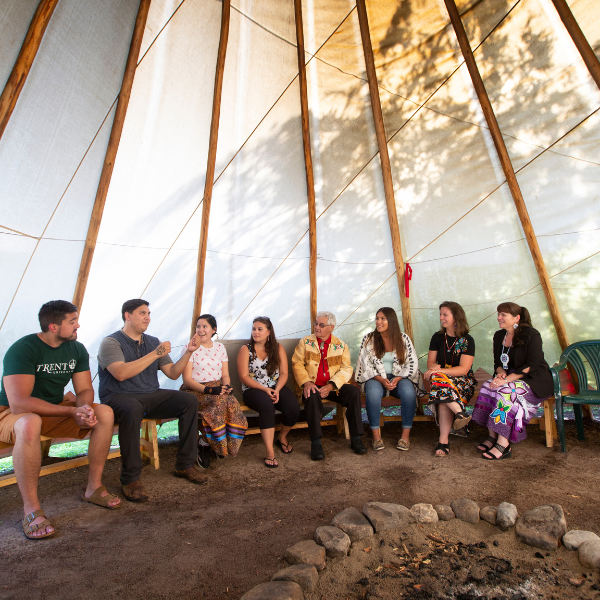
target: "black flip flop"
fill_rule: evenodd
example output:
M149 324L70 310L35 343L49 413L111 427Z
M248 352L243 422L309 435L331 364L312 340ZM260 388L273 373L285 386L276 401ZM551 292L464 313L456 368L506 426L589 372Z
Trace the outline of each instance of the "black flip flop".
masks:
M289 443L288 444L284 444L279 440L275 440L275 445L285 454L287 454L292 453L293 449ZM292 448L290 449L288 451L288 448Z
M276 461L276 458L272 458L272 459L265 457L264 462L265 466L268 468L276 468L279 466ZM270 464L266 461L271 461L271 464Z

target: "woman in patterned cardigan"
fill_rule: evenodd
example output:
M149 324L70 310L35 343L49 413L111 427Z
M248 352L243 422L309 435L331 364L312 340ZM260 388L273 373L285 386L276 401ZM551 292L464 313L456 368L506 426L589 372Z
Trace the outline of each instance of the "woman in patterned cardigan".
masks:
M362 384L366 397L366 406L369 423L373 438L373 449L378 452L385 448L380 432L381 399L388 394L401 400L402 435L397 445L397 449L405 451L410 447L409 437L416 409L416 390L419 380L419 373L417 355L410 338L401 331L395 311L389 307L383 307L376 312L376 330L368 334L362 340L356 372L356 380Z

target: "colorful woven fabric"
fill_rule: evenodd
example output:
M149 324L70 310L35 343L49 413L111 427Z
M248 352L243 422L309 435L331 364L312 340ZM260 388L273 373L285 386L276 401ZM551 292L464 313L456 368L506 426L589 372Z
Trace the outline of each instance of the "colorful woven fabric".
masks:
M538 398L524 381L520 380L509 382L496 389L490 388L491 379L483 384L472 416L472 420L483 426L488 428L505 437L513 443L520 442L526 438L526 425L536 413L538 405L545 399Z
M431 388L429 399L429 404L436 404L458 402L462 410L472 397L474 393L477 382L471 369L465 376L449 376L443 373L433 373L430 380Z
M197 396L199 403L199 415L201 422L200 430L202 437L213 449L216 453L222 456L228 455L236 456L245 435L248 425L247 420L238 402L233 395L223 396L210 395L191 390L185 390ZM202 384L209 386L220 386L219 380Z

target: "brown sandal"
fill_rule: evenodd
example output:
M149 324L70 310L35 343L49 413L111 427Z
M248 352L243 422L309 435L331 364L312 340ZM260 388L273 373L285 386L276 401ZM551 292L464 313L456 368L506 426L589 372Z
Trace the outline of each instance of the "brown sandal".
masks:
M25 516L22 521L22 526L24 534L28 539L37 540L52 537L57 533L56 528L52 533L45 532L44 534L36 536L32 533L48 526L55 527L46 518L40 523L34 524L32 527L31 523L38 517L47 517L42 509L39 509Z
M107 490L105 486L101 486L95 490L91 496L87 497L86 498L85 494L81 496L81 501L90 503L113 510L121 507L121 502L115 505L109 505L110 501L118 497L115 495L108 493L103 496L102 493Z
M137 479L137 481L122 486L122 491L125 497L128 501L135 502L144 502L148 500L148 496L141 481Z

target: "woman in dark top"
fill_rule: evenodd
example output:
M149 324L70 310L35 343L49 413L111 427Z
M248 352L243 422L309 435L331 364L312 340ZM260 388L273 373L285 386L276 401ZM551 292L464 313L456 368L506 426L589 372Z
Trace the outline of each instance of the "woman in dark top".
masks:
M428 369L423 377L431 382L431 390L428 404L433 411L440 429L439 442L435 450L435 456L443 457L449 453L449 434L451 429L458 430L464 428L470 422L470 417L464 409L474 393L476 382L472 369L475 351L475 340L468 334L469 326L463 309L457 302L442 302L439 308L441 328L431 339L427 363Z
M483 384L473 414L474 421L488 428L489 436L478 448L484 459L491 460L511 457L511 443L516 443L526 438L525 426L534 415L540 403L553 394L553 381L549 367L544 358L540 333L532 327L530 315L527 309L511 302L505 302L497 307L500 330L494 334L493 343L494 366L495 378Z
M244 404L259 413L259 426L266 449L265 466L269 468L278 468L278 462L274 455L275 412L280 410L281 416L279 438L275 443L285 455L293 450L287 436L297 421L300 413L300 405L291 389L285 385L288 378L288 361L284 348L277 342L272 322L268 317L261 316L254 318L250 341L239 350L237 361L238 372L242 385Z

